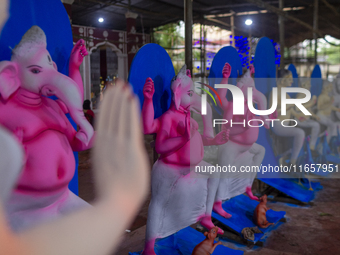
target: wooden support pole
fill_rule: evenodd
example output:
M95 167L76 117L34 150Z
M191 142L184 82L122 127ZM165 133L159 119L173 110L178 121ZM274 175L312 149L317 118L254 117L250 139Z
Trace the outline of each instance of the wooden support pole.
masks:
M200 40L199 38L200 44L200 61L201 77L204 77L203 60L204 58L203 51L204 51L203 48L203 26L201 22L200 27ZM203 89L203 85L202 83L202 87Z
M187 66L187 70L188 68L192 74L192 25L193 21L192 20L193 16L192 7L192 0L184 0L184 12L185 32L185 62Z
M314 7L313 22L313 26L314 32L313 30L314 46L314 63L316 66L317 62L317 50L318 38L318 34L316 32L318 29L318 16L319 2L318 0L314 0Z
M278 18L279 27L279 31L280 49L281 60L280 63L280 69L283 69L285 66L284 52L285 44L284 21L284 17L281 15L279 15ZM283 10L284 6L284 0L279 0L279 6L280 10Z
M230 18L231 27L232 41L232 46L235 47L235 38L234 40L235 35L235 31L234 18L235 16L233 11L233 14Z
M205 26L204 25L203 31L203 35L204 39L203 44L203 77L206 77L206 49L207 35L207 31Z
M253 25L249 25L249 29L248 40L248 45L250 49L249 50L248 61L249 65L251 64L252 56L252 38L251 40L252 35L251 26Z

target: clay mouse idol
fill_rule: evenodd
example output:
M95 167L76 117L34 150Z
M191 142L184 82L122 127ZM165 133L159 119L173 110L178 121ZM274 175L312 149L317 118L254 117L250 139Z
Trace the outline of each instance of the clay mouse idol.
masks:
M222 244L222 242L218 242L214 244L214 239L217 237L218 227L214 227L208 232L210 233L206 232L204 234L206 237L206 239L204 240L195 247L192 253L192 255L208 255L213 254L213 253L215 249L218 245Z
M266 228L275 223L270 223L268 222L266 216L266 212L270 209L266 207L267 201L267 195L265 195L260 198L260 202L257 206L254 212L254 220L255 224L261 228Z

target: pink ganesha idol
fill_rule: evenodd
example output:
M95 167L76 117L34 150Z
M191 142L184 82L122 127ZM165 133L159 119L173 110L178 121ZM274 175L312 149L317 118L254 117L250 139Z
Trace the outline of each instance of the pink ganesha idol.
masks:
M222 130L230 129L230 140L225 144L218 146L218 164L221 166L236 166L236 172L222 172L216 198L213 209L222 216L228 218L232 216L222 209L222 201L232 198L245 192L251 199L258 200L253 194L251 189L253 181L257 172L241 172L239 168L250 166L260 166L265 154L265 148L257 143L259 131L259 127L250 127L247 122L251 119L260 119L268 130L269 126L268 121L264 121L268 116L257 117L250 112L248 108L247 99L244 103L245 115L233 115L233 103L228 101L226 97L227 89L219 89L217 90L222 102L223 118L229 121L222 126ZM252 89L253 102L257 104L259 110L266 110L267 105L267 101L265 96L255 88L254 80L251 76L254 72L254 67L251 65L249 69L239 79L236 86L241 89L245 97L248 98L248 88ZM222 72L223 75L222 84L228 84L228 79L231 72L231 66L226 62ZM260 121L253 121L249 123L253 126L261 125ZM246 125L238 124L230 125L230 120L236 123L241 123L245 121Z
M213 175L195 172L195 166L211 166L203 160L204 152L203 145L217 145L226 143L229 138L229 131L225 130L214 137L212 125L212 113L211 108L207 109L208 114L204 118L204 136L198 132L198 123L190 117L190 110L201 112L201 97L194 92L194 85L190 77L190 72L186 71L186 66L183 66L178 75L174 77L171 84L172 96L172 102L169 109L158 119L154 119L154 112L152 98L155 90L153 82L150 77L146 81L143 91L145 98L142 111L144 134L156 133L155 150L161 156L154 165L152 171L152 196L149 208L146 232L146 242L143 254L155 254L154 247L156 239L168 236L198 221L209 230L214 227L211 218L212 209L219 181L219 174ZM219 235L224 232L219 228Z
M83 57L87 53L82 40L76 44L71 54L70 65L70 75L74 80L58 72L56 66L46 48L46 37L43 31L36 25L27 31L18 45L13 49L11 61L0 61L0 123L9 130L13 132L21 142L25 150L26 163L14 189L5 203L5 207L8 219L13 230L20 231L37 224L52 219L81 207L88 206L86 202L75 195L68 189L68 185L74 174L75 164L73 152L86 149L91 146L94 133L93 128L83 115L82 104L83 99L82 90L83 85L79 73L79 66L82 61ZM66 117L68 111L79 127L79 132L75 131ZM60 100L54 101L46 97L53 95L57 96Z

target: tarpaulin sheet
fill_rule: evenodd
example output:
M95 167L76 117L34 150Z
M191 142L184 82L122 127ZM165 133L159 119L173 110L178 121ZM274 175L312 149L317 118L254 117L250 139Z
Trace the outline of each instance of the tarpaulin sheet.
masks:
M338 156L334 155L326 155L326 157L327 161L328 161L335 164L340 164L340 158ZM330 171L325 172L328 173L330 173Z
M315 182L311 181L311 185L313 190L318 191L323 189L323 186L319 183L321 182ZM309 187L310 187L308 182L302 184L304 185L304 186L309 189Z
M299 201L307 203L313 200L315 195L315 191L311 191L307 186L308 185L302 185L298 183L293 179L289 178L262 178L258 180L260 180L265 183L272 187L289 196Z
M198 244L204 240L205 236L201 233L190 227L187 227L172 235L168 237L158 240L155 245L155 251L157 255L191 255L193 250L196 246ZM218 245L214 251L213 255L243 255L244 252L239 250L234 250L229 248L222 245ZM140 255L142 252L136 252L134 253L129 253L129 255Z
M219 221L226 226L241 234L242 230L247 227L254 227L256 226L253 220L253 214L256 207L259 203L258 201L252 200L248 197L242 194L231 199L224 202L222 206L224 210L231 214L232 216L231 218L227 219L213 212L212 217ZM268 222L276 224L278 222L287 214L283 211L274 211L269 209L266 214ZM258 241L263 237L265 233L270 231L275 226L273 225L267 228L259 228L264 234L255 234L255 238L254 242Z

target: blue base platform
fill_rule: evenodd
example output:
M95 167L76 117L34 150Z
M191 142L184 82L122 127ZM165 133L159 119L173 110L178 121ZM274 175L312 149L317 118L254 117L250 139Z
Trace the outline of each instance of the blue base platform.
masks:
M306 203L308 203L314 199L315 195L315 190L310 192L309 188L308 184L301 185L296 182L292 179L286 178L287 179L279 178L260 178L259 180L274 188L287 195L299 201Z
M191 255L193 250L196 246L198 244L204 240L205 236L201 233L190 227L187 227L172 235L168 237L158 240L155 245L155 251L157 255ZM216 255L243 255L244 252L239 250L234 250L229 248L222 245L218 245L213 254ZM129 253L129 255L139 255L143 252L136 252L134 253Z
M256 226L253 220L253 214L256 207L259 203L258 201L252 200L248 197L242 194L235 197L223 203L222 207L226 211L231 214L233 214L231 218L227 219L213 212L212 217L220 222L227 227L237 232L241 235L242 230L247 227L254 227ZM278 212L271 209L267 211L267 218L268 222L274 223L278 223L286 214L283 210ZM267 228L259 228L264 234L255 234L255 238L254 242L261 240L265 233L270 231L276 226L273 225Z
M323 186L319 183L321 182L313 182L312 180L311 185L313 189L313 190L318 191L323 189ZM308 183L303 183L304 186L308 189L309 189L309 183L307 182Z
M335 164L340 164L340 158L338 156L334 155L327 155L326 157L327 161L332 163Z
M319 169L313 172L310 172L310 178L313 178L313 175L316 178L323 178L328 177L331 173L329 169L325 170L321 169ZM340 162L339 160L339 163L336 162L340 159L339 158L333 155L326 155L325 158L325 160L330 163L326 163L328 164L339 164ZM318 167L319 166L314 167L317 169ZM305 177L307 176L305 173ZM334 168L335 170L335 165Z

